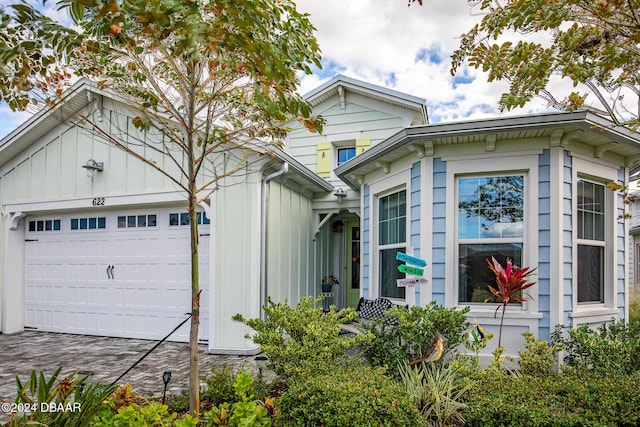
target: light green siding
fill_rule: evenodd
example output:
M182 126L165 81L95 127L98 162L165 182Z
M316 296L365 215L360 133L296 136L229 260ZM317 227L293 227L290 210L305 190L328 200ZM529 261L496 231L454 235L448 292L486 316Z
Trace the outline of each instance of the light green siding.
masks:
M321 114L326 121L322 134L315 134L311 133L303 127L296 127L290 132L287 144L286 151L311 170L317 172L318 144L329 141L334 142L349 139L355 140L362 138L370 139L372 146L391 136L402 128L403 117L393 115L365 106L352 103L348 103L343 113L339 105L333 106L324 111L316 112L316 114ZM334 185L340 181L332 176L327 179ZM337 163L334 155L332 159L331 170L335 169Z
M311 199L294 191L280 183L272 181L269 185L269 195L268 218L267 278L268 294L274 301L282 302L288 300L290 304L296 305L301 297L315 295L313 272L313 228L312 203Z

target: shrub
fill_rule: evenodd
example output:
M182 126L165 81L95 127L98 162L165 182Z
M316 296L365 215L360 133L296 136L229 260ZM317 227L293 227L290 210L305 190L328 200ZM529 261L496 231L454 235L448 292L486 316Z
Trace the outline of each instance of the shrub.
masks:
M423 362L411 367L406 363L400 367L400 376L407 392L424 417L430 425L444 426L461 424L464 420L463 411L467 406L462 400L463 395L470 389L471 384L467 382L462 372L465 365L456 358L446 363L429 363Z
M565 346L567 351L564 360L564 364L579 370L591 370L602 375L619 374L627 374L640 371L640 322L627 323L623 320L617 321L612 320L612 323L604 323L596 330L591 329L586 325L576 328L570 328L567 332L568 337L563 337L561 325L557 327L552 336L552 341Z
M640 379L640 375L636 373L631 376L621 375L603 377L588 373L578 375L565 373L553 376L533 376L527 375L515 376L494 370L481 371L482 378L467 396L467 410L465 414L466 426L558 426L628 426L637 425L640 420L640 395L637 391L637 384Z
M354 337L340 335L340 323L353 320L357 314L350 308L337 311L332 309L325 313L320 305L321 299L303 298L295 309L286 304L269 302L264 308L266 319L246 319L239 315L234 316L235 320L241 321L256 331L253 336L247 336L260 346L269 359L269 366L277 375L293 375L331 367L340 359L345 357L346 350L366 342L371 338L369 334L360 334Z
M254 381L250 373L241 369L236 376L233 385L236 399L233 404L226 402L212 408L211 410L204 413L204 418L207 422L207 426L231 426L254 427L266 427L271 425L271 418L273 412L269 413L269 409L273 409L273 405L270 400L263 402L255 400L252 392Z
M631 323L636 322L640 322L640 295L636 295L630 299L629 308L629 322Z
M518 350L519 356L518 362L522 373L532 375L549 375L554 372L554 368L557 364L557 356L560 351L564 349L564 345L560 343L555 343L551 344L546 341L536 339L534 335L528 331L522 334L526 339L525 346L526 350Z
M225 366L220 368L212 368L211 374L206 376L205 379L206 386L201 393L201 398L203 402L207 402L214 406L220 405L225 402L234 403L237 398L233 386L235 380L235 376L231 368Z
M352 361L352 362L335 366L332 370L291 379L289 389L284 392L280 400L280 406L276 420L278 425L287 426L323 426L327 427L340 426L423 426L425 423L416 406L400 384L386 376L382 368L374 368Z
M393 307L387 311L387 315L397 319L397 325L392 326L379 322L370 322L365 324L365 328L373 335L373 339L363 344L363 350L368 359L373 366L384 366L395 371L397 366L421 356L423 352L428 350L437 331L445 337L445 351L448 351L460 344L466 336L466 331L469 325L464 315L469 311L468 306L461 310L454 308L445 308L432 301L425 307L414 306L407 309L403 307Z
M7 425L11 427L26 425L38 425L78 427L88 425L89 421L103 408L103 400L113 393L118 387L114 386L86 383L87 377L77 377L74 373L58 381L58 376L62 368L60 367L47 379L42 372L32 371L28 380L23 384L17 375L16 380L18 391L15 403L23 407L27 404L32 410L22 414L13 415ZM54 408L59 410L50 410Z
M109 409L103 411L92 421L91 426L96 427L154 426L161 427L196 427L199 421L187 414L183 419L178 419L177 414L168 412L167 406L156 402L150 402L152 403L140 405L136 403L132 403L121 407L115 412Z

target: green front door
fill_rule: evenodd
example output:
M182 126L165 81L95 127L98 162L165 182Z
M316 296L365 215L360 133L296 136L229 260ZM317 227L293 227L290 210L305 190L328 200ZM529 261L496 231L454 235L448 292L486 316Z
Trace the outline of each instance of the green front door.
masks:
M360 296L360 224L358 220L347 221L346 264L347 268L346 281L346 306L356 309Z

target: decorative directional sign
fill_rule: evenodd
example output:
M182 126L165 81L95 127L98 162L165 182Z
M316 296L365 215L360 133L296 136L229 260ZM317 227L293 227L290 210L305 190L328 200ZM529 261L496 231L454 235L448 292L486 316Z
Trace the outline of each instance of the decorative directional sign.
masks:
M404 264L398 266L398 270L403 273L419 276L422 276L424 272L425 271L421 268L405 265Z
M402 279L398 279L396 280L397 284L397 287L404 287L421 285L425 285L428 283L428 279L427 279L423 277L411 277L413 278Z
M402 252L397 252L396 255L396 260L417 266L418 267L424 267L428 264L427 263L426 261L419 258L408 255Z

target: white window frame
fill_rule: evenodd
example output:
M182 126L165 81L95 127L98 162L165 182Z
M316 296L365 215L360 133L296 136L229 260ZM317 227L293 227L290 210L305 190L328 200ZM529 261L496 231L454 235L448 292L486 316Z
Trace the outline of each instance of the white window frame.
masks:
M455 220L446 220L446 246L445 251L446 267L445 265L446 277L452 278L453 283L447 285L445 296L445 306L462 308L469 306L471 310L469 315L492 320L497 304L459 304L458 290L459 286L458 280L457 197L456 183L457 177L465 175L489 175L494 176L517 173L525 176L524 207L524 228L523 235L522 266L534 268L538 267L538 181L539 156L543 150L527 150L516 155L512 152L495 152L485 155L461 155L443 156L442 160L446 162L446 204L448 213L452 209L456 210ZM538 312L538 286L536 285L526 291L532 297L519 307L510 307L506 312L505 318L524 324L533 332L537 333L537 323L542 314ZM509 169L498 169L495 165L508 165Z
M616 255L617 251L617 197L615 193L605 187L605 223L604 262L604 287L603 291L604 302L600 303L596 302L578 303L577 262L573 263L573 285L572 289L573 297L573 312L571 316L576 318L593 315L607 316L606 320L617 313L616 295L617 277ZM573 196L572 211L572 227L577 232L573 233L573 251L574 261L577 257L578 245L580 241L577 237L578 222L577 207L577 189L579 180L584 180L604 185L609 182L618 180L618 170L616 166L610 166L602 162L594 162L573 153L572 162L572 192Z
M530 267L525 262L525 253L529 251L525 244L526 236L526 227L528 212L527 190L529 185L528 173L519 171L507 172L499 171L495 172L476 174L462 174L456 175L455 196L456 203L454 207L455 215L455 237L456 245L455 249L456 255L456 259L460 260L460 245L465 244L508 244L512 243L521 244L522 250L522 261L516 263L518 267ZM458 185L459 179L472 178L491 178L504 177L506 176L518 176L523 177L523 231L522 236L518 237L486 238L459 238L459 211L458 207L459 197L458 198L459 190ZM456 303L460 306L485 305L484 301L460 301L460 272L458 271L456 277ZM515 303L510 303L509 308L512 310L519 306L522 310L526 310L525 306L527 302L519 304ZM495 283L490 284L495 287Z
M371 299L381 297L380 268L380 250L404 247L408 254L413 254L412 249L409 245L409 241L411 218L410 174L410 170L405 169L393 176L385 175L379 180L370 184L370 209L371 215L369 223L370 237L370 258L369 275L370 281L369 290ZM406 217L405 238L404 244L384 245L379 245L379 199L402 190L406 191L407 197L406 201L407 205ZM404 299L386 298L397 304L413 304L415 300L415 294L406 289Z
M332 170L336 168L341 165L339 162L339 149L353 148L355 152L356 149L356 139L344 139L346 140L332 141L332 159L334 159L332 167ZM356 151L354 157L358 155Z

